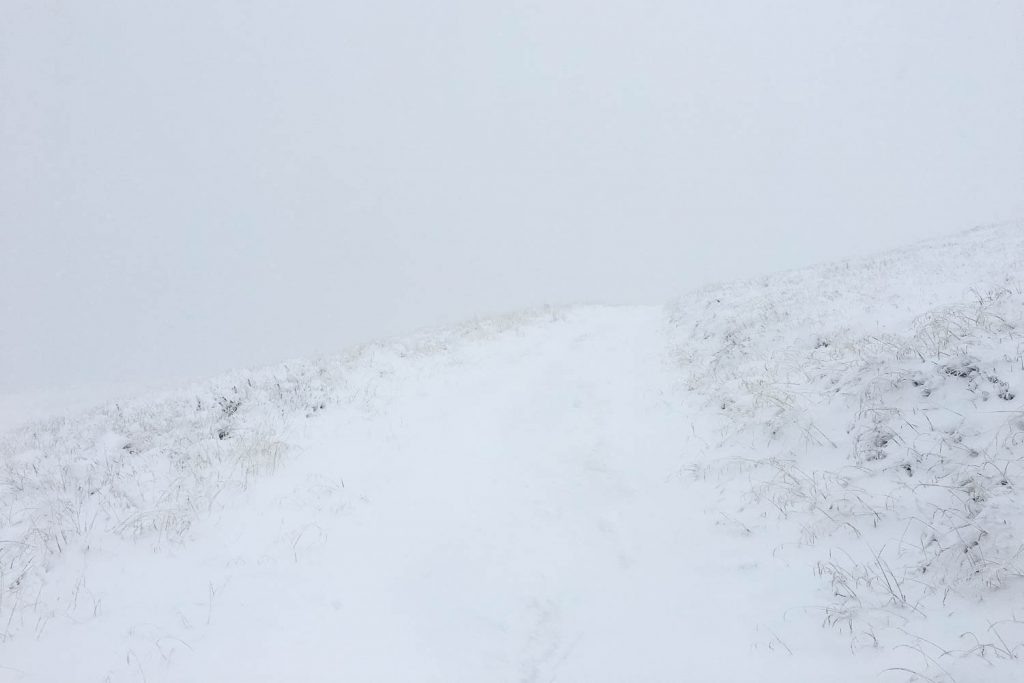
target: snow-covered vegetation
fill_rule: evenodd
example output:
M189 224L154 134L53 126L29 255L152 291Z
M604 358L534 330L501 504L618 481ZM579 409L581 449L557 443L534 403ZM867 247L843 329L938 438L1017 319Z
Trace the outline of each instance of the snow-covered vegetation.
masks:
M705 410L719 413L702 458L694 458L690 471L736 494L729 517L748 534L786 531L775 553L786 555L790 543L815 558L812 567L829 594L817 607L822 622L849 635L851 649L905 647L917 653L917 665L904 665L925 680L989 680L972 660L1019 660L1024 649L1024 400L1024 228L1003 226L864 260L708 289L678 301L673 312L678 356L687 388L705 398Z
M663 307L579 308L514 315L368 346L337 357L235 373L184 390L112 403L82 414L29 424L0 437L0 680L715 681L1017 681L1024 670L1024 227L1002 225L865 259L706 288Z
M106 405L86 413L27 424L0 439L0 529L0 642L26 629L41 633L47 620L64 610L77 609L77 585L58 585L48 577L56 562L69 553L86 553L109 536L136 540L155 546L186 541L193 523L212 511L222 496L246 489L254 478L273 473L288 453L290 434L297 420L311 419L334 402L373 411L376 399L375 386L394 360L442 353L470 340L486 339L543 314L533 313L483 320L451 329L426 331L406 339L360 347L342 356L311 361L290 361L279 366L233 373L196 386L158 396L145 396ZM69 594L75 604L67 608Z

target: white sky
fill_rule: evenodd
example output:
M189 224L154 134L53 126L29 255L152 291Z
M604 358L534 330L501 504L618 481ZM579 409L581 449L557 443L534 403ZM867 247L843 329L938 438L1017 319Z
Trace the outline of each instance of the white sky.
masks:
M0 0L0 395L90 384L162 381L325 351L426 325L549 302L660 302L693 286L877 250L981 224L1024 216L1024 2L918 0L766 2L717 0L343 1L56 2L52 0Z

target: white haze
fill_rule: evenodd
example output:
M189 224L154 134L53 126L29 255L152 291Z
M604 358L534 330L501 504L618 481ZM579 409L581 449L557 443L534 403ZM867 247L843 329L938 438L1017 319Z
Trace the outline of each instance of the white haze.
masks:
M1024 8L1021 2L904 2L562 1L332 2L73 2L0 0L0 394L66 389L77 385L157 382L321 352L412 329L503 310L579 301L659 303L696 285L858 254L1024 214Z

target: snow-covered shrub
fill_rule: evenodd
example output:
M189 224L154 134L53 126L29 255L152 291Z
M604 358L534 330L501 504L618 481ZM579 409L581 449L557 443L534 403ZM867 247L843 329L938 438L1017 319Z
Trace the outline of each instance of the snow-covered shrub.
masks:
M884 637L922 647L923 614L951 613L951 600L983 601L997 589L1024 598L1024 401L1024 284L1024 232L1017 226L977 231L967 237L844 264L703 290L677 302L672 309L678 359L687 389L705 398L705 406L717 413L708 451L725 458L702 467L704 478L717 471L724 485L747 488L747 510L734 512L739 522L755 529L765 514L774 515L797 543L817 549L815 570L830 598L822 607L826 623L849 629L854 643L876 642ZM955 642L933 655L968 654L1009 657L1024 653L1024 645L980 648ZM994 605L992 614L1014 620L1010 604ZM744 477L735 475L736 461L744 463Z
M30 424L0 437L0 641L28 627L36 627L74 602L68 597L81 589L77 584L64 585L49 571L72 549L76 555L97 550L108 539L127 539L155 545L186 541L194 522L214 509L223 497L243 490L285 464L296 427L340 402L373 412L384 410L387 398L377 391L383 378L408 359L456 349L467 342L506 334L534 321L557 319L564 313L545 309L516 313L446 329L427 330L399 340L369 344L334 357L311 361L292 361L267 368L235 372L189 389L118 402L72 417L61 417Z

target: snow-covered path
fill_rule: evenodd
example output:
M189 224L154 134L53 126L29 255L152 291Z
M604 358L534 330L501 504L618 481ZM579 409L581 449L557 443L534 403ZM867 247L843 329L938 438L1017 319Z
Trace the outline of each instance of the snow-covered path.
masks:
M851 658L847 643L798 608L798 619L785 615L807 601L810 568L771 561L770 539L755 541L722 522L714 487L687 478L695 414L669 363L664 310L653 308L585 308L449 352L406 359L367 375L358 400L294 425L293 447L281 467L193 528L193 541L155 550L142 541L86 553L77 600L88 604L87 619L52 621L37 640L22 637L5 647L2 674L22 681L100 680L199 681L632 681L868 680L883 667L869 654Z
M0 682L409 681L713 682L908 681L1012 683L1022 680L1024 579L1022 473L1024 354L1024 232L1007 225L887 254L693 292L668 307L585 307L502 316L361 347L332 357L237 372L173 392L131 399L0 434Z

